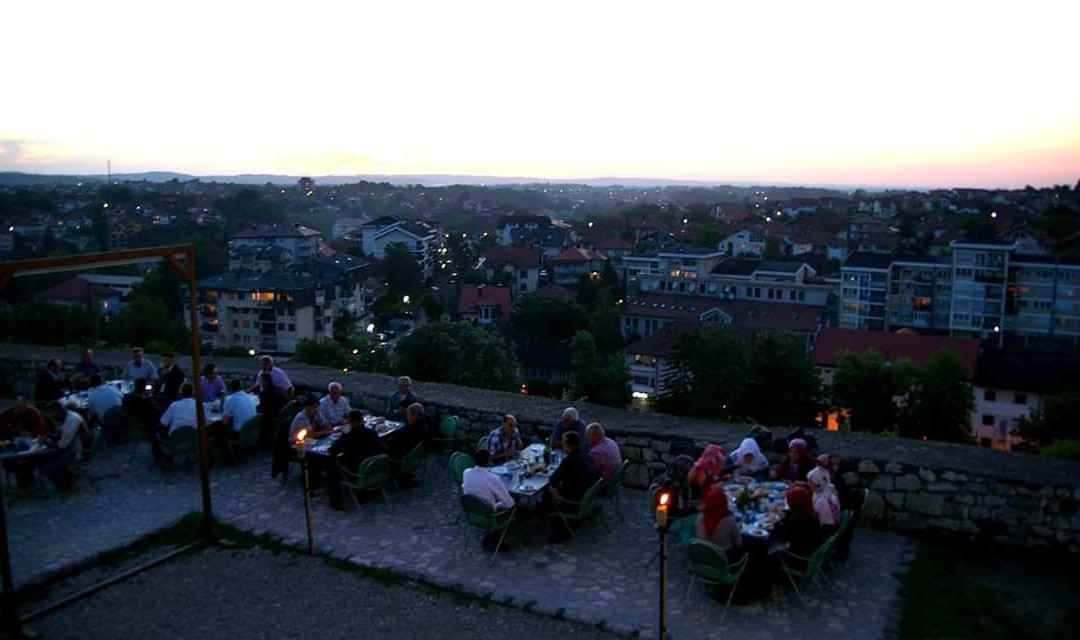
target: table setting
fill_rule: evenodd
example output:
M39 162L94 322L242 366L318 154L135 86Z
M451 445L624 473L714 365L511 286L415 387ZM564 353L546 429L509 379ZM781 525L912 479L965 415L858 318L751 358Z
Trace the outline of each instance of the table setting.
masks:
M319 439L308 439L306 446L307 453L317 455L329 456L329 449L340 437L352 429L347 425L335 426L329 436ZM364 415L365 426L376 431L380 438L385 438L404 427L404 422L389 420L383 417Z

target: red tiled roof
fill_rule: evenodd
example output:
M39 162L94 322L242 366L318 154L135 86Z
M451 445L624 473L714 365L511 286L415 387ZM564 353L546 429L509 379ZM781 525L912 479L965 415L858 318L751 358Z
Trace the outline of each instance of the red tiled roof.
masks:
M636 355L645 355L663 358L670 357L673 353L676 345L683 336L700 331L703 327L702 323L680 322L673 322L650 335L622 348L619 352Z
M94 284L78 278L74 278L54 286L39 294L40 298L47 300L73 302L88 302L92 296L97 298L108 297L121 297L120 292L104 285Z
M679 321L699 322L702 314L714 309L718 309L732 318L731 324L737 328L755 331L774 330L786 330L795 332L810 333L816 331L824 308L808 305L742 300L730 300L701 296L639 294L633 299L628 301L623 312L627 314L664 318Z
M970 378L974 375L980 351L980 342L978 338L963 339L940 336L929 336L910 333L893 333L832 328L823 328L819 335L812 352L812 363L822 367L835 367L842 351L864 352L872 349L878 351L886 360L891 361L907 358L916 366L922 367L934 352L944 348L952 352L960 358Z
M503 318L509 318L514 308L509 287L504 287L481 285L463 285L459 291L459 298L457 312L461 314L474 314L479 313L480 308L484 306L499 306Z
M550 283L541 287L531 295L540 298L572 300L576 300L578 294L572 290L554 283Z
M551 261L558 262L581 262L602 261L607 259L605 257L580 247L568 247L562 251L559 255L551 259Z
M611 236L597 245L597 250L631 250L634 246L617 236Z
M503 246L497 245L489 248L484 254L485 266L497 269L508 264L518 268L539 268L541 261L541 252L538 248L514 246Z

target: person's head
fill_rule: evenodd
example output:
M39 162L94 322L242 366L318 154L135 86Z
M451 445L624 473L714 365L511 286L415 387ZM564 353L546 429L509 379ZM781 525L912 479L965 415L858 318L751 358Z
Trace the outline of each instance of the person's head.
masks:
M586 427L586 441L592 446L598 443L604 439L605 433L601 424L593 422Z
M165 368L169 368L173 366L175 362L175 354L169 352L162 354L163 363Z
M363 412L359 409L351 409L348 415L348 421L351 427L356 428L364 427L365 424Z
M797 438L790 441L788 445L788 454L793 461L801 463L806 458L808 451L808 446L806 440L799 438Z
M829 472L830 478L835 476L839 471L840 463L840 459L830 454L826 453L817 457L817 465Z
M400 376L397 381L397 392L403 395L407 394L411 391L412 383L411 378L407 376Z
M144 354L142 347L136 347L131 350L132 360L136 365L140 365L142 362Z
M57 375L62 369L62 364L59 358L53 358L48 361L46 366L48 370Z
M510 414L504 416L500 426L503 433L508 436L512 434L517 427L517 422L516 417Z
M575 431L568 431L563 434L562 441L563 450L568 454L578 449L580 445L580 435Z
M228 388L231 393L240 392L243 388L242 382L238 378L234 378L230 380Z
M304 410L310 418L314 418L318 412L319 406L319 401L315 395L307 395L304 401Z
M97 387L103 385L103 378L99 373L91 375L89 383L91 387Z
M573 407L569 407L563 410L561 418L564 427L569 428L573 427L577 423L579 416L577 409Z
M268 373L271 372L274 366L274 362L273 357L268 355L261 356L260 362L261 370Z
M327 393L331 400L336 403L340 399L342 395L342 387L340 383L336 382L330 382L327 388Z
M259 375L259 383L262 388L267 389L271 387L273 382L272 374L264 372Z
M57 399L48 403L46 409L49 415L57 422L61 422L66 415L67 409Z
M180 392L181 398L190 398L194 397L194 386L190 383L185 383L181 385Z
M217 377L218 373L216 365L209 363L203 367L203 373L204 377L208 380L212 380Z
M490 452L486 449L480 449L474 453L474 461L476 466L483 468L488 467L490 460Z
M753 463L758 456L761 455L759 446L755 440L751 438L745 438L741 443L738 449L735 459L737 463L745 465Z
M88 364L92 362L93 354L91 349L87 348L82 351L80 358L80 362Z
M828 471L821 467L816 467L807 474L807 483L815 494L827 491L831 483Z
M405 415L406 420L411 424L417 421L425 415L425 411L423 405L419 403L413 403L406 408Z
M802 516L816 517L813 507L813 499L810 490L805 487L797 486L788 490L785 495L788 507L792 513Z

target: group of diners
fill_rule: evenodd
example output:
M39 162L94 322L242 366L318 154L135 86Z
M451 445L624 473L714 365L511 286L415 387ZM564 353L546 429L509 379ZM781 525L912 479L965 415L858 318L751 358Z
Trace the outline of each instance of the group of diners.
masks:
M91 432L84 419L78 413L67 408L58 400L49 401L44 412L40 411L23 396L15 397L13 404L0 412L0 448L10 455L4 455L3 470L16 476L17 485L22 488L29 488L34 484L35 474L38 470L60 490L65 491L71 487L75 478L71 466L83 459L85 449L91 446Z

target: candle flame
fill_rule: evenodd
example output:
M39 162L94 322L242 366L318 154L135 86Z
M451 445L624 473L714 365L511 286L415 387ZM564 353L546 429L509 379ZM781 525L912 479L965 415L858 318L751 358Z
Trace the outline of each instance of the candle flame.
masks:
M660 497L660 505L665 507L668 503L670 497L668 493L663 493Z
M303 444L304 441L308 433L308 429L301 429L296 436L296 440L298 444Z

